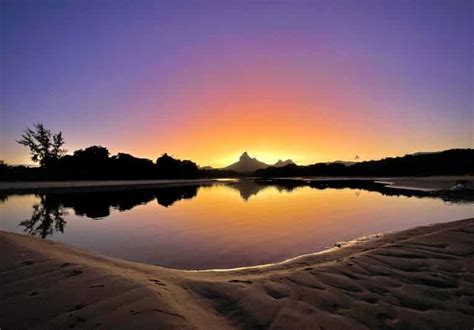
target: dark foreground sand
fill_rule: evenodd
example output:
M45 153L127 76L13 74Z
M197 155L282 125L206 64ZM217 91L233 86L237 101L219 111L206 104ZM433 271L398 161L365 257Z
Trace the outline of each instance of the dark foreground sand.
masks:
M229 271L190 272L173 270L94 255L62 244L11 233L0 232L0 288L0 328L5 329L32 328L152 328L156 329L175 328L221 329L228 328L268 328L363 329L368 328L427 329L431 328L474 329L474 218L418 228L384 236L358 245L345 247L324 253L304 257L272 266Z

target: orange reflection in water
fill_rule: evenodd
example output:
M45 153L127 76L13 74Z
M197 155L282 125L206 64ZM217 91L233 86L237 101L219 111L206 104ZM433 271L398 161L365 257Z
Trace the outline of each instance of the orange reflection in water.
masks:
M388 197L376 192L348 189L331 189L319 190L308 187L300 187L291 191L279 190L271 185L262 189L236 189L223 184L199 188L196 198L179 200L169 207L163 207L154 200L125 212L113 211L109 217L99 220L76 216L70 210L64 234L55 234L51 238L102 254L171 267L191 269L224 268L261 264L278 261L331 247L337 242L347 240L374 233L405 229L410 227L443 221L455 220L473 216L472 204L449 204L439 200L426 198ZM17 224L31 213L31 207L38 197L23 196L9 198L0 208L5 230L21 231Z

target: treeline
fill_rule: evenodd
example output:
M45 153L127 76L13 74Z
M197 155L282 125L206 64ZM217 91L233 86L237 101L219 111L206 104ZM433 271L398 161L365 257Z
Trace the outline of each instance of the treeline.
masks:
M149 159L137 158L129 154L119 153L111 157L107 148L100 146L93 146L75 151L72 155L67 155L63 146L65 141L61 132L55 133L40 123L35 123L32 128L27 128L23 133L17 143L28 148L32 161L39 164L39 168L31 168L24 166L9 166L0 162L0 180L85 180L126 180L149 179L189 179L207 177L232 176L236 174L229 171L221 172L217 170L202 170L193 162L189 160L179 160L165 154L157 158L155 162Z
M63 180L122 180L223 178L249 176L266 177L329 176L327 177L343 176L352 177L356 176L367 177L400 176L463 175L474 174L474 149L454 149L436 153L407 155L402 157L386 158L381 160L360 162L352 165L345 165L341 163L318 163L306 166L300 166L292 164L284 167L271 167L259 170L252 174L246 175L227 170L211 169L201 169L193 161L176 159L165 153L153 161L148 159L140 158L124 153L111 156L107 148L100 146L93 146L78 150L71 155L64 155L57 157L48 157L42 162L42 166L34 168L22 166L9 166L5 164L0 164L0 181Z
M21 166L9 166L4 164L0 165L0 180L113 180L164 179L189 179L226 176L235 176L234 171L202 170L193 162L189 160L179 160L165 154L157 158L155 162L149 159L138 158L126 153L121 153L111 156L107 148L100 146L92 146L87 148L78 150L71 155L67 155L57 158L49 158L40 168L32 168Z
M474 174L474 149L452 149L436 153L416 154L392 158L385 158L381 160L367 161L357 163L347 166L341 163L319 163L306 166L289 165L284 167L270 167L265 169L257 170L255 175L262 177L284 177L307 176L396 176L421 176L444 175L461 175Z
M31 160L39 164L40 168L31 168L23 166L9 166L0 162L0 180L105 180L170 179L216 178L223 177L237 177L245 175L230 170L208 169L201 169L193 162L189 160L179 160L165 154L157 158L155 162L123 153L111 156L107 148L100 146L92 146L85 149L76 150L72 155L66 155L66 151L63 147L65 142L61 132L55 133L40 123L35 123L32 128L27 128L17 142L29 149ZM323 176L417 176L442 175L461 175L474 173L474 149L453 149L441 152L407 155L402 157L386 158L381 160L360 162L349 166L341 163L319 163L306 166L299 166L292 164L282 167L270 167L259 170L249 176L270 177Z

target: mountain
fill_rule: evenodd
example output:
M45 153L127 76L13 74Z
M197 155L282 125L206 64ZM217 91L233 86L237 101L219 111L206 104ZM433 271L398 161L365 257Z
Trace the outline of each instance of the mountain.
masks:
M274 164L270 165L260 161L258 159L250 157L246 151L240 157L238 161L222 169L225 170L229 170L234 171L240 173L252 173L257 170L266 168L271 167L284 167L288 165L295 164L290 158L284 161L279 160Z
M263 169L268 167L269 165L265 163L259 161L255 158L251 158L246 151L240 156L239 161L238 161L224 168L224 170L230 170L241 173L250 173L255 171L259 169Z
M358 162L352 161L346 161L339 160L335 161L326 163L329 165L332 164L342 164L346 166L350 166L355 164Z
M440 151L435 151L437 152L417 152L410 155L412 156L427 155L431 154L440 153Z
M290 159L288 159L284 161L280 160L279 160L273 165L271 166L275 167L284 167L288 165L297 165Z

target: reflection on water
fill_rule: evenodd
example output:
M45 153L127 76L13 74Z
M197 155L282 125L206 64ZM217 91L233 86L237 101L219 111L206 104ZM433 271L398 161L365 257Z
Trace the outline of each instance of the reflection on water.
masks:
M422 198L426 193L392 190L368 181L329 182L309 182L290 180L280 180L275 182L242 180L205 186L189 185L150 189L131 189L120 191L75 192L3 197L0 207L3 230L25 232L43 238L50 238L106 255L178 268L225 268L274 262L306 253L318 251L332 245L336 242L382 231L399 230L418 225L464 218L473 216L472 204L455 204L432 198Z
M50 203L48 196L40 196L40 203L38 203L33 205L33 212L30 219L25 220L20 223L20 227L24 227L24 231L34 236L38 236L44 238L51 235L55 232L63 233L66 222L64 218L67 214L63 206L55 203Z
M195 197L199 187L197 186L177 186L158 189L139 189L116 191L86 192L59 194L49 194L48 203L60 206L72 208L76 215L84 216L95 219L101 219L109 216L111 208L121 211L131 210L135 206L148 203L154 200L160 205L167 207L171 206L177 201L183 199L189 199Z

